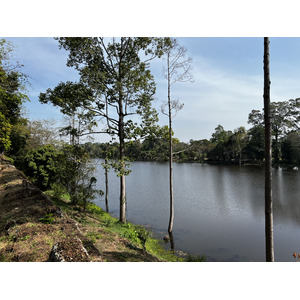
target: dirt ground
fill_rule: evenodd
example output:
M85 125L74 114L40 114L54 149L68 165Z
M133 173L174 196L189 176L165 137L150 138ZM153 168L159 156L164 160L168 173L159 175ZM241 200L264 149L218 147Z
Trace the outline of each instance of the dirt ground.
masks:
M78 211L63 212L61 208L53 203L49 197L31 183L24 175L24 174L15 168L8 159L0 154L0 261L29 262L63 261L70 262L133 261L159 261L157 258L139 248L134 247L126 239L115 234L107 231L100 226L100 221L85 213Z

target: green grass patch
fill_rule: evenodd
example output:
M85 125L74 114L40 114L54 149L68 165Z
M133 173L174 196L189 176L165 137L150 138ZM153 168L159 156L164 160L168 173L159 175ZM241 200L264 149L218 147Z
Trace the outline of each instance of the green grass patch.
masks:
M96 230L86 234L86 237L93 243L100 239L106 239L106 235L115 234L128 240L128 244L134 249L142 249L146 251L150 254L158 258L159 260L173 262L182 262L186 261L184 258L176 256L173 251L166 251L163 245L163 241L154 238L152 232L146 229L142 226L129 223L124 224L100 208L100 207L93 203L89 202L86 207L86 211L84 212L78 207L61 198L57 199L52 198L55 204L61 207L62 211L70 216L75 215L72 217L82 224L95 228L101 228L104 233L101 236ZM81 211L80 216L76 216L76 212ZM51 197L51 191L46 193Z
M204 255L199 255L195 256L188 254L187 259L186 257L186 262L206 262L206 256Z
M102 238L102 235L97 232L90 232L86 234L86 236L91 242L95 243L97 240Z
M39 221L45 224L52 224L54 222L55 218L54 218L52 213L51 213L49 214L48 214L43 217L39 219Z

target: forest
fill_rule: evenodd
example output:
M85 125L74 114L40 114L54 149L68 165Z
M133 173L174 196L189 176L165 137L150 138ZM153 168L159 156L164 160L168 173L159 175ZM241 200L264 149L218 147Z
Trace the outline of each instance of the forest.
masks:
M225 130L222 125L218 125L212 135L210 140L206 139L192 140L188 143L180 142L177 138L173 138L174 149L173 156L174 161L181 162L213 163L228 164L252 164L263 165L264 159L264 134L263 111L253 110L249 112L248 123L252 126L247 131L244 126L239 127L233 130ZM272 102L271 106L272 128L272 142L273 164L292 168L299 166L300 157L299 112L300 98L279 102ZM126 156L133 160L158 161L168 161L168 136L167 138L168 127L166 126L161 128L161 134L145 138L143 141L137 140L128 142L126 146ZM93 158L104 158L108 150L110 158L116 158L118 154L117 151L118 147L117 143L93 143L89 142L82 145Z
M231 131L217 125L209 140L198 137L186 143L177 139L172 127L173 118L183 107L182 103L171 99L170 95L173 84L192 80L190 69L191 59L186 56L186 50L171 38L115 38L108 42L102 38L57 38L59 47L68 51L67 66L76 69L81 76L78 82L61 82L54 88L50 88L40 93L39 98L40 103L49 103L58 108L66 119L66 126L57 129L53 122L45 120L32 121L22 115L22 105L29 100L26 94L27 76L22 73L22 64L11 62L10 55L14 51L13 45L3 39L0 42L0 151L12 159L16 167L21 170L39 187L44 190L52 190L56 195L69 194L71 203L80 203L83 208L100 193L104 195L105 191L97 191L95 187L96 179L93 175L92 158L105 158L104 169L114 168L120 180L120 223L126 223L126 190L125 177L130 174L130 161L138 160L149 161L170 161L170 222L168 231L172 240L173 211L172 162L188 162L243 165L250 164L263 166L265 159L265 132L264 109L250 111L247 119L251 129L246 130L243 125ZM298 167L300 163L300 144L299 121L300 98L271 103L270 111L272 146L272 162L274 166ZM168 84L168 100L162 108L162 113L168 116L169 125L158 126L158 113L151 104L157 87L150 71L150 61L166 56L165 77ZM83 137L97 133L109 135L112 141L105 143L82 142ZM104 123L103 127L99 128L100 120Z

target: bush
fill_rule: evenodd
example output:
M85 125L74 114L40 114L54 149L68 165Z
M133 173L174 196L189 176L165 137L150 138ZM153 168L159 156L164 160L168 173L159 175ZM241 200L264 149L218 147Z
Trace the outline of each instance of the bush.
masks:
M56 149L51 145L45 145L47 146L42 146L37 149L31 150L27 153L22 163L21 167L24 172L32 181L35 184L44 190L49 189L56 182L58 177L60 176L59 172L60 170L57 166L56 162L61 154L63 153Z

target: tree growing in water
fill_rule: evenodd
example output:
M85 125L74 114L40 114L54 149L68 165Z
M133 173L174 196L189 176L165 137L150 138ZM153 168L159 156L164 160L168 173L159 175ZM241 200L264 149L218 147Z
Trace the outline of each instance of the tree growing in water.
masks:
M269 56L269 38L265 37L264 40L264 112L265 134L265 232L266 254L266 262L274 262L274 253L273 230L273 212L272 189L272 158L271 135L271 120L270 113L271 115L270 104L270 79Z
M185 57L186 52L185 48L179 45L175 39L171 39L166 51L166 67L164 71L165 78L167 79L168 93L167 98L167 102L162 105L162 113L168 116L169 122L169 133L168 137L169 143L169 177L170 199L170 216L168 228L168 232L170 236L172 243L173 241L172 235L174 216L174 207L173 184L173 149L172 136L173 132L172 127L172 118L174 118L177 112L183 108L183 104L182 104L177 100L171 100L171 86L178 82L185 82L193 80L190 71L191 71L191 63L192 59Z
M79 71L80 77L80 82L77 88L82 89L79 85L91 92L90 97L80 98L75 107L83 107L93 113L93 117L104 120L105 124L104 129L100 131L112 135L117 135L119 139L119 159L117 168L120 179L120 222L126 223L126 201L125 176L130 173L126 166L125 147L125 140L133 138L137 134L141 134L150 126L158 120L157 114L151 105L155 91L155 84L154 79L149 69L149 63L154 57L163 55L163 46L166 39L144 38L112 38L111 40L100 37L94 38L84 38L59 38L60 46L69 51L69 55L67 63L68 67L74 67ZM43 103L50 101L55 105L59 105L59 100L55 97L51 97L54 91L48 90L46 95L43 96ZM133 120L136 116L140 116L142 125L140 127Z

